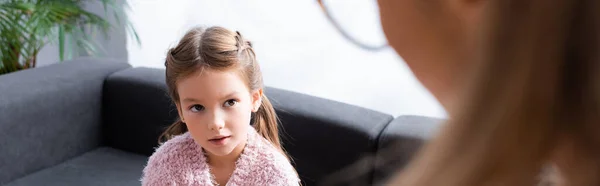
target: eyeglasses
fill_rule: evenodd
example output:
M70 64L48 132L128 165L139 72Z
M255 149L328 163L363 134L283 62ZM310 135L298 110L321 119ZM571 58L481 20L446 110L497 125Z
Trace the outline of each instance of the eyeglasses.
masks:
M382 29L379 17L379 7L376 0L317 0L321 8L324 12L327 18L341 35L354 44L363 49L371 51L378 51L386 48L389 46Z

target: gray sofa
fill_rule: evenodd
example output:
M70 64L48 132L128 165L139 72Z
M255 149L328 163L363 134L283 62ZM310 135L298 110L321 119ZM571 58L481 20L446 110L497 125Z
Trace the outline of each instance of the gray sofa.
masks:
M178 116L167 95L163 69L133 68L125 62L89 59L81 59L7 74L0 76L0 185L14 186L21 185L84 185L88 186L103 185L140 185L139 181L143 167L156 146L158 135ZM282 135L284 146L293 159L304 185L378 185L409 160L422 143L433 133L441 121L437 119L417 116L402 116L396 117L360 107L275 88L267 87L265 91L272 101L281 120Z

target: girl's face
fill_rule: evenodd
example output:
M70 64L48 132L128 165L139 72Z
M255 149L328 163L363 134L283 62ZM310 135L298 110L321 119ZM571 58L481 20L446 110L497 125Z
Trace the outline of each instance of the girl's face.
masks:
M182 79L177 82L177 89L180 100L177 106L180 116L185 123L193 139L205 150L209 157L220 156L236 156L241 153L245 145L251 118L251 113L255 111L259 108L262 94L262 90L251 91L246 85L246 83L236 71L218 71L206 69L205 70L191 75Z

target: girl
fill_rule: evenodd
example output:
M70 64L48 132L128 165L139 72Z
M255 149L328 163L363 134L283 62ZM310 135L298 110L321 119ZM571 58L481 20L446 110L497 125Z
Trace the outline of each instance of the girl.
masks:
M251 43L243 38L239 32L233 32L220 27L213 27L206 29L194 28L187 32L177 46L169 51L166 60L166 80L170 95L178 110L180 120L171 125L161 136L161 145L150 158L143 172L142 185L253 185L270 186L299 185L300 181L296 172L281 146L278 135L277 120L274 109L263 92L262 76Z

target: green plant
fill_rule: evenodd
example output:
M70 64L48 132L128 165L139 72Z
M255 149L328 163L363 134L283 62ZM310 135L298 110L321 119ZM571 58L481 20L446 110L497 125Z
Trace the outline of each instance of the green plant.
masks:
M125 0L0 0L0 74L36 67L36 57L41 48L49 43L58 43L60 61L70 59L84 51L89 55L103 55L102 48L94 40L95 35L100 31L107 38L110 29L115 27L107 20L110 11L119 25L123 22L127 30L139 44L139 38L135 30L127 20L123 20L126 16L123 8L128 8ZM104 17L90 12L84 9L85 3L100 3L104 9Z

